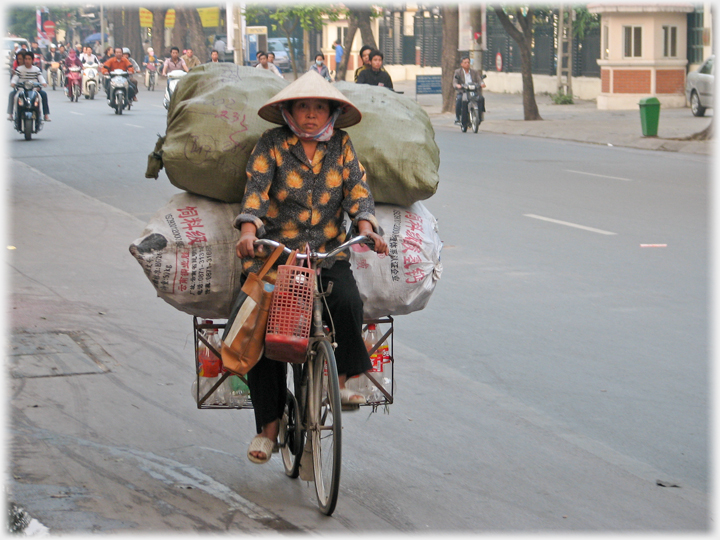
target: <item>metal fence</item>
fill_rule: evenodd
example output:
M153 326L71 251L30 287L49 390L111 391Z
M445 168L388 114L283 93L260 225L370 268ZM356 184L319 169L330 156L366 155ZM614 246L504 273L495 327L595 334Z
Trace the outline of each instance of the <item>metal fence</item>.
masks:
M506 31L493 11L487 10L487 49L483 55L483 70L496 71L496 54L502 55L502 72L521 72L521 58L518 46ZM550 21L533 24L532 74L557 75L557 13L554 13ZM601 73L596 61L600 58L600 29L596 28L587 32L582 40L575 38L573 42L573 76L599 77Z
M384 64L417 64L423 66L440 66L442 53L442 18L437 9L421 9L415 13L413 23L414 36L404 35L403 15L401 10L386 11L379 23L379 46L384 56ZM487 9L487 49L483 54L483 69L496 71L496 57L499 52L502 59L502 72L521 72L521 59L519 47L507 33L492 9ZM548 14L546 21L535 23L533 29L532 70L533 74L555 75L557 62L557 13ZM582 40L573 39L573 76L599 77L601 73L596 61L600 58L600 29L596 28L587 32Z

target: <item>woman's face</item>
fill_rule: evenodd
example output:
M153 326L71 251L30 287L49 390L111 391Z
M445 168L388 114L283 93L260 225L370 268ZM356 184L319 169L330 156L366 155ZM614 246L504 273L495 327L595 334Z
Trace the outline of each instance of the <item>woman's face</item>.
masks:
M326 100L311 98L313 99L302 99L294 101L291 111L293 118L301 130L312 135L314 135L324 127L330 117L330 103Z

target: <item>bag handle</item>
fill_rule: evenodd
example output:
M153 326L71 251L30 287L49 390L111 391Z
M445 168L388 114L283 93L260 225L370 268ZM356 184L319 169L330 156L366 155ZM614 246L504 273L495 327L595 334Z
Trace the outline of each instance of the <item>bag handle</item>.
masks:
M289 255L285 264L285 265L292 266L297 266L296 262L298 251L299 250L293 250L290 255Z
M275 248L275 249L258 272L257 274L257 278L262 279L265 275L272 267L282 253L284 249L284 245L282 244Z

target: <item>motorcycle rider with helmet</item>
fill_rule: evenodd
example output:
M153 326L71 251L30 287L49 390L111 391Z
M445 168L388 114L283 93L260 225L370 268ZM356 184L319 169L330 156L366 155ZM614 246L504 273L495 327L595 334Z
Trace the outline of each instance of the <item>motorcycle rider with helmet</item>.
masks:
M129 48L125 47L123 49L123 57L127 59L131 64L133 68L135 73L140 73L140 68L136 61L130 56L131 53ZM139 92L137 81L134 77L128 77L129 85L133 90L133 95L130 99L138 102L137 96L138 90Z

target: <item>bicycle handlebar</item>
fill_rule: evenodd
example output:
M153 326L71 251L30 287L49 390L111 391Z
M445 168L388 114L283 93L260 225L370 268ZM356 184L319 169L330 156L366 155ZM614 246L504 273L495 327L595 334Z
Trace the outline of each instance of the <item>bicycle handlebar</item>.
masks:
M356 244L363 243L370 245L374 244L372 240L368 236L360 235L362 236L357 236L345 242L332 251L328 253L311 252L309 256L311 259L322 260L335 256L351 246ZM275 248L283 244L269 239L259 239L254 242L254 245L262 245ZM304 260L308 258L308 255L304 253L298 252L297 259ZM289 254L293 251L286 246L284 246L283 252Z

